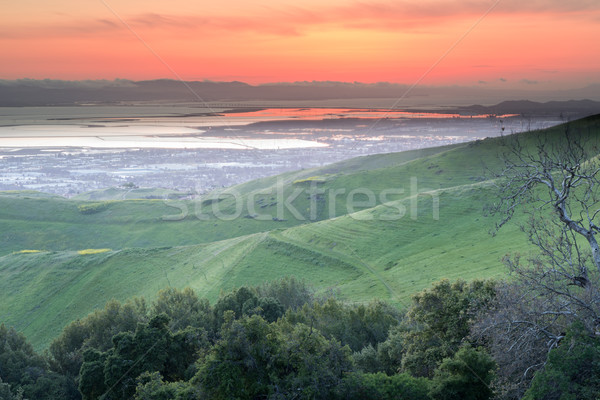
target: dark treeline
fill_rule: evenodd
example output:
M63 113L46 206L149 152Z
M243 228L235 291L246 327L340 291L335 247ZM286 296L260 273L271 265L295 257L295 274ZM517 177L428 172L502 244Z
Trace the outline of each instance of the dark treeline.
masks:
M405 313L380 300L358 305L344 302L332 296L318 296L304 283L291 277L256 287L242 287L223 294L213 305L189 289L163 289L152 304L138 298L122 303L112 300L104 308L68 325L43 354L36 354L24 336L11 329L0 325L0 399L346 399L463 399L516 398L514 392L528 399L554 398L593 399L600 387L600 344L575 325L567 333L563 344L548 353L547 362L533 380L505 379L506 358L496 361L497 342L485 332L491 327L484 322L498 307L498 294L506 286L492 281L456 282L442 281L414 296Z

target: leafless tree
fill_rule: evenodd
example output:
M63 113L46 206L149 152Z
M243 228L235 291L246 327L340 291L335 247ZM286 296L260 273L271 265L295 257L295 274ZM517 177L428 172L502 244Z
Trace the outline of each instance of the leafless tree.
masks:
M495 229L499 229L519 212L523 212L521 227L531 242L540 251L530 256L508 255L503 259L515 279L500 287L495 308L480 318L474 329L475 333L486 340L500 367L499 379L503 380L505 397L510 398L520 396L535 371L544 365L548 351L556 347L564 336L566 328L575 320L581 321L592 336L600 332L600 250L597 239L600 228L600 163L598 159L600 139L600 125L597 118L565 124L543 135L544 131L504 137L503 166L494 173L493 181L498 193L498 201L490 206L491 213L501 217Z
M555 224L561 229L559 236L573 245L567 247L576 251L560 254L561 262L566 261L570 263L581 261L581 252L577 244L576 235L583 237L588 243L595 269L600 272L600 249L596 237L600 230L596 218L600 210L599 186L600 165L598 161L598 132L592 132L589 126L583 131L573 128L571 124L565 124L563 135L534 136L528 139L537 141L535 147L524 145L518 134L504 139L509 152L504 155L504 168L495 176L501 200L492 207L492 212L504 214L497 227L499 228L512 218L517 208L523 208L528 204L535 207L526 207L526 211L539 211L549 207L559 219ZM531 222L538 226L531 226L530 239L545 254L554 258L556 252L554 248L547 248L546 240L538 238L539 220L532 218ZM585 279L586 271L581 271Z

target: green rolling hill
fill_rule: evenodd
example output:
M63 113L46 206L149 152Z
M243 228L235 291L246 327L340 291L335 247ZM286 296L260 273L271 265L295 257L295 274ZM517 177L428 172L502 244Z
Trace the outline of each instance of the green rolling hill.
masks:
M24 332L37 348L45 348L69 321L83 316L113 298L122 300L139 295L151 300L160 288L189 286L213 300L221 290L291 275L301 278L323 291L332 290L347 300L362 302L378 297L403 307L411 295L440 279L503 277L502 257L509 252L528 252L526 237L513 223L493 238L489 233L495 220L483 216L483 205L493 197L492 186L484 177L484 167L500 167L501 137L464 144L407 152L363 157L311 170L305 170L253 181L196 200L118 199L103 197L92 200L68 199L31 192L0 192L0 320ZM560 140L564 127L518 135L526 147L538 140ZM596 137L600 134L600 116L573 122L573 127ZM350 208L347 200L350 193L359 205Z
M186 197L191 194L168 189L150 188L141 188L133 187L129 188L124 187L112 188L89 191L73 197L74 200L86 200L93 201L114 200L143 199L174 199Z

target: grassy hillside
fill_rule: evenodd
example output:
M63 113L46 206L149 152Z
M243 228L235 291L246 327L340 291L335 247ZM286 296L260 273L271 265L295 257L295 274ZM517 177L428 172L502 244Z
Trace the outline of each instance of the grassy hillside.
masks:
M73 197L74 200L87 200L91 201L114 200L149 199L175 199L185 197L190 194L169 189L153 188L127 188L123 187L115 188L110 188L90 191Z
M269 218L252 218L244 208L234 220L220 220L210 213L213 203L226 215L236 211L231 196L217 193L196 202L155 200L84 202L10 192L0 196L4 256L0 258L0 320L24 332L38 348L46 347L68 321L83 316L112 298L124 300L132 296L144 296L151 299L160 288L190 286L206 297L215 299L221 290L289 275L299 276L321 290L333 289L346 299L360 302L375 298L386 299L402 307L411 294L442 278L467 279L500 276L505 273L500 259L508 252L527 252L526 236L513 224L506 227L494 238L488 233L495 221L482 215L483 206L492 196L491 184L483 179L483 163L492 168L499 166L500 138L422 151L364 157L317 169L297 172L251 182L230 189L227 193L237 193L246 208L248 204ZM316 220L294 218L290 211L283 209L283 221L279 221L277 190L286 196L299 192L293 207L309 217L311 202L317 206ZM379 201L356 208L353 213L347 215L346 195L330 196L334 190L349 192L356 189L373 193ZM548 141L557 140L565 129L558 128L521 135L524 146L530 146L539 138ZM600 118L590 118L576 123L595 137L600 133ZM165 217L201 206L208 219L204 220L193 214L182 219ZM389 189L405 189L394 197L390 196L380 205L380 193ZM416 177L418 191L410 190ZM328 213L336 207L331 219Z
M486 153L492 146L483 146L482 151L469 145L458 145L400 153L363 157L319 168L294 172L258 180L207 195L195 200L166 200L152 199L87 201L6 191L0 197L0 256L26 249L53 251L93 248L121 249L131 247L171 246L204 243L304 224L343 215L349 212L371 207L382 202L381 192L390 189L404 192L386 195L385 201L405 198L412 193L411 178L417 178L416 186L419 191L449 187L479 181L482 173L482 159L489 157ZM355 201L368 200L364 192L373 193L374 203L347 210L348 195L355 189L360 189L354 196ZM111 192L93 192L104 198L117 195ZM470 154L470 162L461 155L465 152Z
M493 238L488 234L492 221L481 218L481 201L486 192L477 186L467 189L450 189L438 192L440 220L433 220L431 195L419 196L419 214L416 220L406 217L396 221L379 221L381 214L389 212L389 207L380 206L351 215L291 228L259 233L201 245L144 249L137 248L99 252L77 251L17 253L0 258L2 269L2 301L0 305L0 319L24 331L33 343L43 347L73 318L83 316L112 298L124 300L134 295L152 298L158 290L167 286L181 287L190 286L206 297L214 300L221 290L290 275L301 277L318 288L337 290L343 298L354 301L367 301L373 298L383 298L403 307L411 294L442 278L460 278L490 277L504 274L500 259L506 252L502 249L525 250L525 239L515 227L510 227ZM408 208L411 198L392 205L404 204Z
M31 192L0 192L0 255L4 255L25 249L55 251L88 248L104 248L119 249L131 247L154 247L204 243L311 222L311 200L315 203L316 220L346 214L345 197L340 195L335 207L330 207L326 195L322 198L310 197L311 190L328 191L344 189L348 191L360 187L378 192L390 184L405 186L408 192L410 168L406 165L424 156L446 151L453 146L386 155L363 157L324 167L284 174L276 177L262 179L210 194L196 200L149 199L115 200L126 195L127 190L117 189L90 192L79 198L68 199ZM303 192L290 202L293 207L284 207L284 201L299 190ZM238 210L232 194L238 195L237 203L242 207ZM396 177L392 183L390 176Z

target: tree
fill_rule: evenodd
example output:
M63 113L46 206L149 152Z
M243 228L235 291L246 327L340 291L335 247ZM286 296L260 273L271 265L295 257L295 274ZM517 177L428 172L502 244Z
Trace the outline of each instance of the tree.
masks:
M71 378L75 381L79 373L83 360L83 353L86 349L91 348L101 351L106 351L112 347L112 337L121 332L134 332L138 324L147 320L147 313L145 301L137 297L123 304L115 300L108 301L104 308L91 313L83 319L74 321L65 327L58 338L51 343L49 350L49 361L52 370Z
M225 323L221 334L222 338L218 341L204 360L200 362L201 366L195 379L206 391L209 398L219 399L240 398L253 398L260 395L268 395L269 374L268 369L271 364L270 360L275 351L276 344L272 330L272 326L259 316L254 316L247 319L233 320L233 313L230 311L224 314Z
M79 389L85 399L96 399L101 395L111 399L131 399L135 393L138 383L137 378L145 372L153 373L157 372L169 382L180 381L187 379L193 374L187 372L198 357L198 352L209 345L205 332L197 328L189 327L182 331L173 334L168 327L169 319L164 313L154 317L146 324L139 324L135 332L121 332L113 337L113 347L104 353L90 348L84 352L84 361L81 367Z
M468 346L464 346L458 350L453 357L444 359L436 371L432 382L430 394L433 400L487 400L494 394L490 386L493 376L493 372L496 365L492 358L482 349L474 349Z
M24 336L13 328L7 328L4 324L0 324L0 396L10 398L51 399L61 398L70 399L77 395L75 388L71 386L64 376L50 371L45 359L35 352Z
M11 389L11 385L7 383L2 382L2 380L0 377L0 399L3 400L23 400L23 389L21 388L17 389L16 393L14 395Z
M104 363L105 365L107 355L96 350L92 349L86 349L83 354L83 362L80 373L79 388L84 400L91 400L96 399L102 395L107 389L104 378Z
M404 349L404 330L397 326L390 329L388 336L385 342L379 343L377 347L377 358L379 371L381 371L391 375L397 373L401 368Z
M600 164L598 157L600 150L600 142L597 134L600 129L600 123L596 117L575 123L567 124L557 128L552 135L544 137L534 134L524 143L518 136L510 139L507 145L508 151L504 157L504 168L496 174L500 200L492 206L492 212L502 215L498 228L513 218L515 211L520 208L528 215L527 222L522 226L532 244L538 248L539 254L523 265L519 256L506 257L505 261L511 271L532 288L535 296L540 295L546 300L547 307L543 312L553 315L557 322L563 320L570 322L574 318L580 320L591 334L595 332L600 321L600 248L596 237L600 231ZM550 347L554 347L563 336L549 334Z
M373 301L365 305L350 305L330 297L322 303L318 302L307 304L296 311L288 311L283 319L291 323L300 323L311 326L320 331L325 337L334 338L344 345L348 345L353 351L359 351L369 345L374 346L386 340L390 328L399 324L401 317L401 313L389 304L379 301Z
M500 216L497 230L517 215L517 211L523 212L521 227L538 252L524 259L519 255L505 256L504 261L515 278L507 284L500 286L494 310L481 318L476 329L478 335L486 340L501 370L499 378L503 381L505 397L516 398L522 395L534 373L545 365L549 351L557 347L571 323L579 321L590 336L600 328L600 250L597 239L600 228L600 164L598 157L600 146L600 122L597 116L556 127L545 135L537 131L504 137L503 168L493 174L498 200L489 207L492 214Z
M416 376L432 377L435 370L439 364L444 358L451 357L468 338L472 322L479 310L486 309L495 296L495 283L491 281L474 281L470 283L460 280L453 283L443 279L432 287L414 295L411 304L401 328L403 352L402 361L402 369Z
M344 374L352 369L350 354L351 352L348 346L343 346L336 339L327 339L312 327L302 324L291 325L282 321L277 324L280 347L276 357L277 377L274 381L274 399L288 399L294 397L302 399L329 399L333 390L341 381Z
M278 295L278 284L276 283L271 285L267 284L257 287L253 287L243 286L232 291L221 295L214 307L214 317L217 331L225 320L224 315L232 310L236 319L247 316L260 315L269 322L273 322L284 314L285 308L277 297L270 296L271 293ZM287 281L279 281L284 283Z
M138 377L138 382L134 399L137 400L194 400L203 398L202 391L194 387L188 382L165 382L159 372L152 372L154 373L145 372Z
M429 388L429 380L425 378L415 378L405 373L401 374L389 375L382 373L369 374L361 373L349 373L344 378L340 385L336 387L334 399L338 400L361 400L365 399L374 400L395 400L399 399L422 400L431 400L428 394Z
M350 350L332 339L328 340L315 329L300 323L293 324L280 320L271 324L258 315L234 320L231 311L225 315L225 323L222 330L222 337L205 357L199 361L200 368L192 383L204 390L209 399L254 399L258 398L281 399L295 398L300 399L328 399L333 390L341 381L344 372L351 369Z
M548 361L544 369L536 374L529 389L522 400L549 399L573 400L577 399L586 400L596 400L600 391L600 342L598 338L587 335L582 325L577 321L569 330L559 346L549 353Z
M158 315L163 313L169 317L169 326L172 331L183 329L189 326L198 328L201 327L211 333L214 323L214 317L212 309L208 300L199 298L196 294L193 289L188 287L182 290L174 288L168 288L160 290L151 310L152 315Z
M260 297L276 299L285 309L297 310L305 304L313 302L315 298L313 289L306 284L306 282L299 280L292 276L293 277L285 277L278 280L263 283L257 287L257 291Z
M488 310L483 311L473 326L472 331L473 337L486 347L499 366L494 384L501 399L521 399L531 380L537 370L543 367L548 354L549 338L561 336L561 329L556 323L554 314L544 314L547 307L544 297L534 293L532 289L528 284L517 280L497 285L495 304Z
M31 345L26 339L24 335L18 332L13 328L7 328L4 324L0 324L0 379L5 382L12 385L21 385L34 380L45 371L45 364L43 358L36 353Z
M600 149L597 134L600 124L596 117L575 123L571 123L560 126L550 135L543 137L538 134L532 135L526 142L517 136L509 137L505 143L507 151L503 156L504 168L495 174L499 191L499 201L492 206L492 212L501 213L503 217L497 225L498 229L511 219L518 208L525 209L532 217L529 221L529 238L555 266L561 268L561 272L567 274L566 265L574 266L577 276L569 275L572 281L580 286L585 286L588 272L584 262L587 257L586 251L577 245L577 236L586 240L591 252L591 259L596 271L600 273L600 249L596 237L600 230L596 217L600 211L600 198L598 190L600 183L600 164L597 158ZM544 219L537 211L548 207L555 213L551 220ZM582 280L575 280L578 275ZM552 228L546 226L550 223Z

